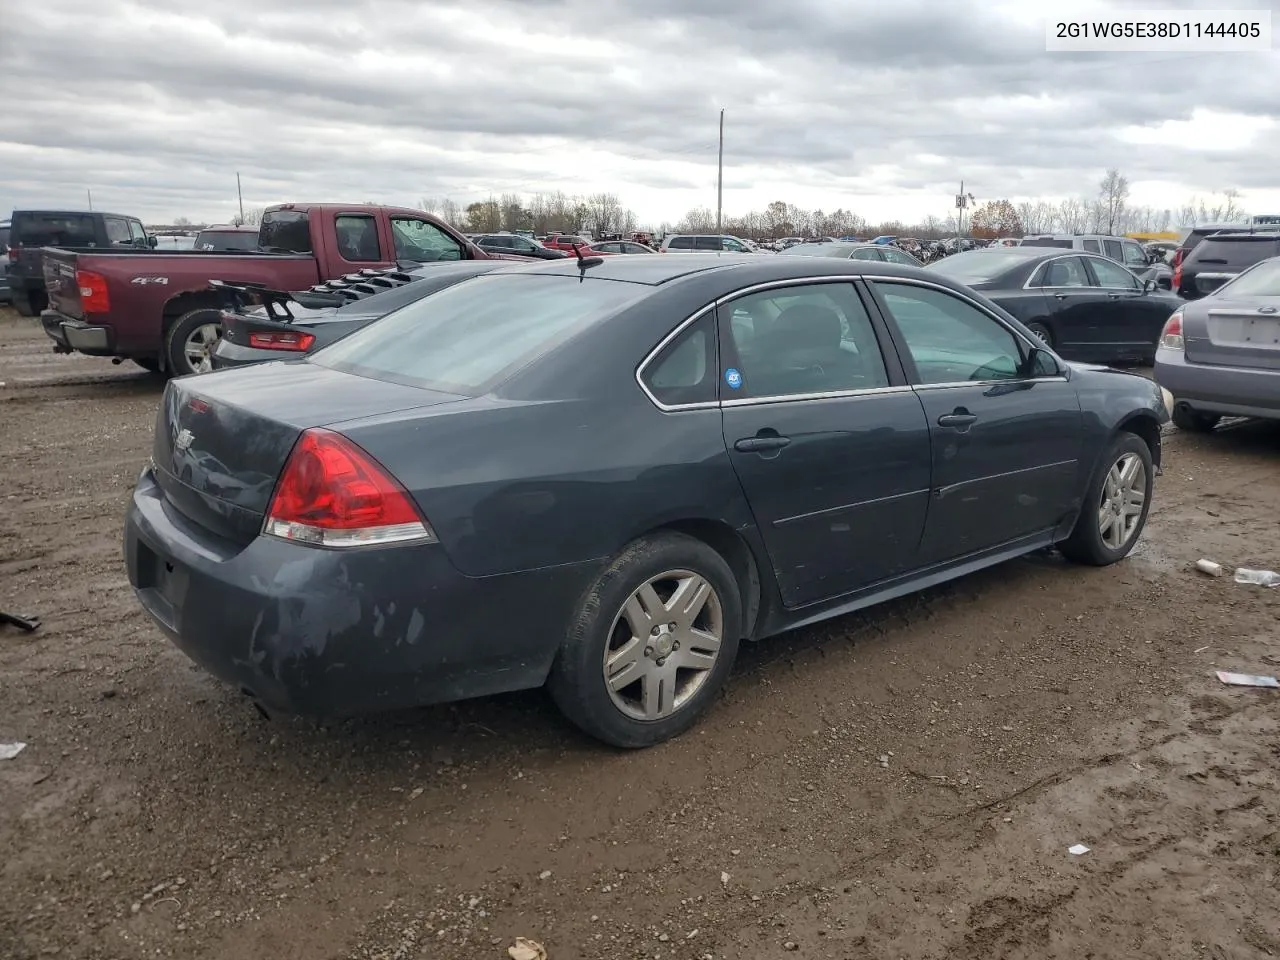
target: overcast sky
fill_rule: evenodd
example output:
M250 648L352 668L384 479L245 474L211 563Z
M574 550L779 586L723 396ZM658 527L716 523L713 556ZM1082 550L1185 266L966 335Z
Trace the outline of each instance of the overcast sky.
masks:
M369 199L412 206L426 196L450 196L461 204L507 191L613 192L654 227L700 205L715 207L717 111L726 109L724 210L733 215L781 199L806 207L845 207L873 221L948 215L960 178L978 200L1094 194L1105 167L1116 166L1132 181L1132 203L1176 207L1196 195L1237 188L1250 212L1280 212L1280 59L1276 53L1046 54L1044 15L1086 10L1078 4L950 0L222 0L200 4L137 0L0 0L0 211L29 206L83 207L90 188L95 206L148 219L227 220L234 213L238 170L247 207L288 201ZM1136 4L1115 0L1099 9L1200 7L1272 9L1280 0L1164 0Z

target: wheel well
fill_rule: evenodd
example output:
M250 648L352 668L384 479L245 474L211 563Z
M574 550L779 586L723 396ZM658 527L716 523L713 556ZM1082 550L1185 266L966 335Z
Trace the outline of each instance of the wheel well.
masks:
M193 310L203 308L220 309L221 302L218 296L210 291L194 291L176 296L165 303L163 310L163 333L167 335L169 328L181 316Z
M737 581L743 605L743 635L748 638L754 635L761 606L761 586L759 573L754 556L742 537L729 526L721 522L702 519L672 522L648 533L675 531L702 541L720 554L729 565Z
M1140 414L1135 414L1119 425L1118 432L1128 432L1137 436L1146 443L1151 453L1154 465L1158 468L1161 463L1161 433L1160 426L1153 417Z

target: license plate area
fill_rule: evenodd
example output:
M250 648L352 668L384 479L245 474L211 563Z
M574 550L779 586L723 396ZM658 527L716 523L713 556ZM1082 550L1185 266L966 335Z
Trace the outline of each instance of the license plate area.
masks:
M140 540L137 545L137 566L138 590L143 592L153 613L171 627L176 627L189 584L189 573L180 565L159 555Z
M1243 348L1280 350L1280 318L1210 313L1208 324L1210 341L1216 345Z

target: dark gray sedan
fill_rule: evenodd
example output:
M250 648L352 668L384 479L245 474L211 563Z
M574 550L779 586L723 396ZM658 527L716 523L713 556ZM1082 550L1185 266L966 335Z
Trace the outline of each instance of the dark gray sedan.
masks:
M1142 532L1160 459L1160 425L1168 418L1157 386L1142 377L1064 362L998 306L942 276L891 264L819 258L685 254L507 265L414 303L297 363L267 364L168 382L152 452L131 499L125 532L128 573L142 605L187 655L270 710L344 715L547 685L555 701L580 728L616 746L643 747L680 733L716 699L740 644L866 607L1055 544L1073 561L1104 566L1127 556Z
M1258 263L1203 298L1184 304L1166 323L1155 358L1155 380L1172 395L1172 418L1180 429L1201 432L1211 430L1223 416L1243 416L1280 420L1280 257Z
M851 241L832 241L828 242L796 244L781 251L779 255L811 257L830 257L874 262L881 263L885 262L918 267L923 266L922 261L893 245Z

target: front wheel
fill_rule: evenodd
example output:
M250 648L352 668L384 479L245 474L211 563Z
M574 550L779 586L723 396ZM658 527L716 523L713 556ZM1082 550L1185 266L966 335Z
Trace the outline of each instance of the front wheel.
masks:
M583 599L548 681L549 692L562 712L583 731L615 747L636 748L655 745L689 729L726 681L738 649L741 630L741 601L736 579L723 557L702 541L677 533L665 533L633 542L609 565Z
M165 342L166 354L170 371L176 376L212 371L212 354L221 336L220 310L208 308L200 308L183 314L170 327Z
M1045 346L1051 349L1053 348L1053 340L1052 333L1045 324L1035 322L1027 324L1028 331L1035 335Z
M1111 442L1086 493L1080 515L1068 539L1059 545L1062 552L1071 561L1096 566L1110 565L1127 556L1139 539L1149 512L1154 476L1153 460L1150 449L1140 437L1129 433L1120 433Z

